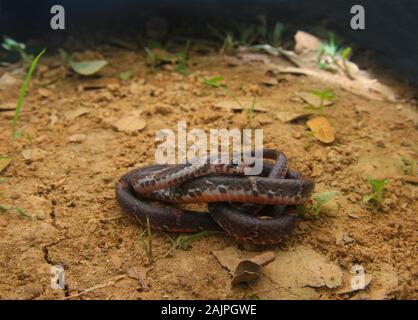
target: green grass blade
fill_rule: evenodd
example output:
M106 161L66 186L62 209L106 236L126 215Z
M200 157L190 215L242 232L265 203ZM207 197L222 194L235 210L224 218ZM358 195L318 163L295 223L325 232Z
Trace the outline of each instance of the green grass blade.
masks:
M13 141L14 141L21 135L17 130L17 124L21 111L24 99L26 95L32 75L37 66L39 60L46 50L46 48L45 48L38 54L32 62L29 70L24 80L19 92L19 95L13 120Z

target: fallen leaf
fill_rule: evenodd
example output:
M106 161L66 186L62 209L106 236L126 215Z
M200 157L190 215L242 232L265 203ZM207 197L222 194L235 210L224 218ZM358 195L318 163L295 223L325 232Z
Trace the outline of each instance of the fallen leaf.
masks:
M418 184L418 176L406 175L407 176L403 176L402 178L405 182L413 184Z
M267 253L260 254L250 259L241 261L238 265L235 271L232 279L231 284L234 285L245 282L249 282L256 279L260 277L262 273L262 267L273 261L274 261L275 257L274 252L265 252Z
M83 90L93 90L105 88L109 86L116 85L118 84L118 81L116 79L110 78L100 78L98 79L93 79L85 80L85 84L84 82L82 85Z
M288 251L275 250L275 261L269 264L263 268L263 276L256 281L253 281L248 284L252 291L254 296L264 299L318 299L321 295L313 288L325 287L332 289L341 286L343 274L340 267L328 261L327 257L305 246L299 245ZM234 247L228 247L221 250L211 252L222 266L229 270L231 276L242 260L249 260L255 255L247 251L242 251Z
M300 93L296 93L297 97L298 97L304 102L315 107L317 107L319 106L321 101L320 97L317 96L311 93L305 92L298 92ZM324 99L323 104L325 106L329 106L333 104L333 101Z
M331 143L335 141L335 137L334 130L327 118L323 117L316 117L307 121L307 126L309 127L313 134L315 138L322 142L327 144Z
M231 281L231 285L235 285L246 282L247 283L254 280L259 278L261 276L262 272L262 267L259 265L249 260L245 260L240 262L235 272Z
M9 164L10 164L12 159L8 157L0 157L0 173L6 168L7 168Z
M251 106L253 102L253 98L243 97L237 97L238 103L237 101L229 100L217 102L213 104L214 107L218 109L225 109L231 111L242 111L245 107L249 107ZM257 98L255 103L254 110L254 111L259 112L266 112L273 106L272 102L265 101L261 101Z
M16 107L16 103L5 103L0 105L0 111L14 111Z
M84 76L88 76L96 74L99 71L106 65L108 64L108 62L104 60L94 60L78 62L71 60L68 61L68 62L73 70L77 73Z
M310 115L307 113L297 112L281 111L276 114L276 117L280 120L285 123L291 122L295 122L299 120L301 120L308 117Z

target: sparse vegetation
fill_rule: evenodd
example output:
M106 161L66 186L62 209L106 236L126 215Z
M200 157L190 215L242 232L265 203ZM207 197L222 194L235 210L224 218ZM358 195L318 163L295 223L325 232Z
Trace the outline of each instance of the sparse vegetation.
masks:
M329 69L333 66L341 70L350 78L352 78L349 71L346 63L351 55L351 47L347 47L341 48L337 42L333 33L329 31L328 36L328 41L322 42L318 50L317 57L317 64L318 68L323 69Z
M13 119L13 125L12 123L13 133L13 141L14 141L22 135L22 131L21 131L17 129L17 125L22 108L23 103L28 89L31 78L33 73L36 68L40 58L45 53L46 49L43 49L35 58L32 62L28 72L26 76L20 89L17 103Z
M325 101L330 101L335 99L336 98L336 94L330 89L325 89L327 90L317 91L312 91L311 93L316 96L320 98L320 102L318 106L315 106L311 104L308 104L303 108L307 111L313 113L317 113L322 116L325 116Z
M14 212L16 213L21 217L26 219L30 219L32 217L21 209L16 207L7 206L9 205L0 204L0 211L1 213Z
M383 195L385 188L385 187L389 182L389 180L383 179L374 179L370 177L368 177L368 182L371 187L372 187L373 193L369 195L365 195L363 198L363 201L368 202L373 201L377 203L378 204L382 204L383 200Z
M26 45L23 43L18 42L11 38L4 35L3 39L2 46L5 50L16 53L18 54L26 67L30 66L31 63L33 59L33 55L26 52Z
M409 175L414 176L417 174L417 163L414 159L409 156L405 155L401 155L401 159L403 167L403 171L405 175Z
M236 96L231 93L226 84L223 83L224 78L220 76L215 76L209 79L204 79L203 82L206 85L215 88L220 89L224 91L225 95L232 99L235 102L244 110L245 110L247 117L247 123L251 129L252 127L253 129L252 122L254 114L254 110L256 103L256 97L254 96L252 103L248 106L244 106L236 97Z
M154 261L152 247L152 232L149 220L147 217L147 225L144 231L140 234L139 239L140 242L145 252L148 259L149 264L152 264Z
M189 236L179 236L175 239L171 238L168 234L164 233L163 234L170 240L171 244L171 246L167 252L165 253L164 258L168 256L174 251L178 249L187 250L191 248L191 243L197 240L207 236L216 232L212 231L201 231L203 232L196 233Z
M160 65L167 64L174 65L174 71L178 72L186 76L189 72L188 67L188 54L190 47L190 41L187 41L183 49L173 55L157 42L153 42L147 47L145 47L145 51L149 59L149 63L152 71L155 71L156 67Z
M327 191L319 194L313 195L312 198L311 204L304 205L300 205L296 208L298 209L298 214L302 215L303 216L313 216L315 217L319 215L324 208L324 205L328 203L334 198L336 194L336 190L330 190L332 191Z

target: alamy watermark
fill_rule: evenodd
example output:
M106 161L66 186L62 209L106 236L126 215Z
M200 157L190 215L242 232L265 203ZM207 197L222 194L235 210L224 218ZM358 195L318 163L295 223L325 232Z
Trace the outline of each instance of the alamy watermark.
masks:
M155 137L155 141L158 145L155 152L155 160L157 164L180 164L202 162L207 162L207 160L214 164L227 164L231 163L238 164L244 163L252 165L245 168L245 174L250 175L256 175L260 174L263 168L263 129L242 129L242 131L236 128L232 129L209 129L209 136L204 129L195 128L188 130L186 121L179 121L177 127L177 132L170 129L162 129L157 132ZM228 152L232 147L232 153Z
M50 282L52 290L53 289L65 289L65 274L64 267L61 265L54 265L56 266L51 266L51 272L52 276Z

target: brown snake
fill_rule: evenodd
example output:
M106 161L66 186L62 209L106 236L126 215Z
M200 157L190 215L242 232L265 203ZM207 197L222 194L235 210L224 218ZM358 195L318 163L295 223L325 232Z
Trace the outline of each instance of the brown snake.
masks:
M263 162L263 172L258 176L244 176L245 165L203 163L198 165L189 163L181 165L154 165L134 170L122 176L116 188L116 197L124 210L133 214L142 225L147 225L147 220L152 228L170 232L194 232L206 230L222 230L239 240L256 244L274 244L279 242L286 234L290 233L296 221L296 217L287 213L287 208L304 202L308 200L315 184L311 180L302 178L299 173L287 168L287 158L283 153L270 149L263 149L263 155L264 159L277 160L274 165L266 161ZM208 203L209 214L199 212L168 207L159 207L149 204L145 199L154 200L166 203ZM262 215L264 219L253 215ZM269 220L264 218L270 216Z

